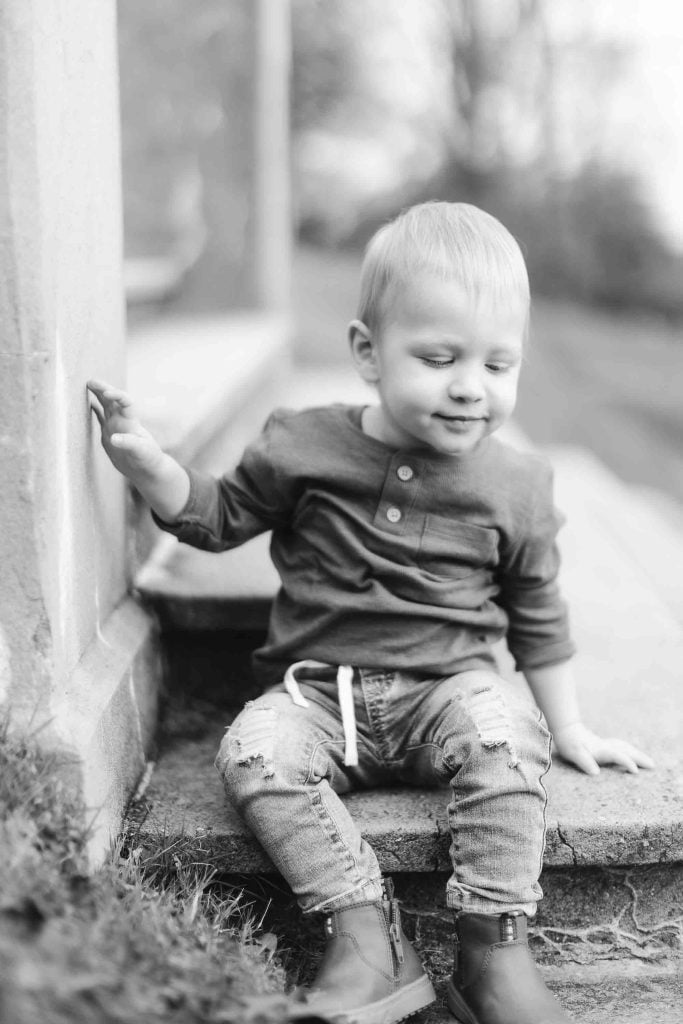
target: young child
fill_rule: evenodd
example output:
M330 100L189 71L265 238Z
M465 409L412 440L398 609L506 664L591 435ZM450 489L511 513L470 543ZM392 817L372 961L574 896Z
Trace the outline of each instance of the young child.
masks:
M216 762L231 799L295 894L304 912L325 914L326 953L307 1000L307 1008L348 1024L393 1024L430 1003L435 995L414 951L403 935L396 901L370 846L361 838L338 793L392 783L450 786L451 874L445 896L454 913L455 969L448 987L448 1007L463 1024L553 1024L569 1020L548 991L527 950L527 922L540 898L546 800L543 779L550 766L550 728L557 753L590 775L609 762L633 773L653 762L623 740L603 740L582 725L570 663L573 648L557 583L558 560L550 468L542 457L513 450L493 436L513 413L528 324L529 288L523 256L511 235L492 216L465 204L427 203L408 210L374 235L363 263L359 311L349 328L350 351L360 376L376 388L379 404L275 412L236 469L218 480L183 468L162 451L135 417L130 397L107 385L91 381L105 452L150 503L158 524L187 543L215 552L230 548L265 530L272 530L272 556L283 583L273 606L266 645L255 654L255 668L267 691L244 708L224 738ZM504 635L538 705L521 699L498 673L490 645Z

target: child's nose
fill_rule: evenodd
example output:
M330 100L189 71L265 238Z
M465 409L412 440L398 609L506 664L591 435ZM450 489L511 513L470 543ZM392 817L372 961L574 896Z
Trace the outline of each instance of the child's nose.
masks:
M480 374L476 368L468 368L461 365L450 379L448 391L451 398L455 400L472 402L480 400L484 397L483 385Z

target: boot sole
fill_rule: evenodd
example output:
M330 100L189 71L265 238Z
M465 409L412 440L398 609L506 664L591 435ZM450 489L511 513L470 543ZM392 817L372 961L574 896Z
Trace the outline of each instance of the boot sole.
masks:
M428 977L424 976L379 1001L353 1010L332 1014L329 1019L336 1024L397 1024L428 1006L436 1000L436 994Z
M453 984L451 979L447 985L446 999L448 1008L453 1015L460 1024L479 1024L477 1017L471 1012L460 994Z

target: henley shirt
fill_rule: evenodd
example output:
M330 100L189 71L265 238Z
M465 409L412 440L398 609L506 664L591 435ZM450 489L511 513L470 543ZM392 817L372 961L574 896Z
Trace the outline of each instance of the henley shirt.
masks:
M551 468L544 457L517 450L490 436L473 452L458 456L392 448L361 431L362 406L335 405L301 411L278 410L271 415L260 437L246 449L238 466L218 479L190 469L190 497L174 524L154 520L185 543L214 552L235 547L261 532L272 530L271 555L282 583L273 603L266 643L254 656L254 671L264 686L280 682L289 663L307 659L438 677L493 663L491 644L505 635L518 670L564 661L573 654L565 605L559 593L556 536L561 520L553 506Z

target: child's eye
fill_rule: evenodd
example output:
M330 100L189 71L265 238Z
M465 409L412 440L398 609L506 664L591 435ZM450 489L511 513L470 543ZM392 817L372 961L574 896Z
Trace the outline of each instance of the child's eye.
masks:
M487 363L486 368L490 371L494 373L500 373L505 371L509 369L509 366L507 364L499 363Z
M453 358L443 358L443 359L427 357L422 357L422 362L426 365L433 367L447 367L453 363Z

